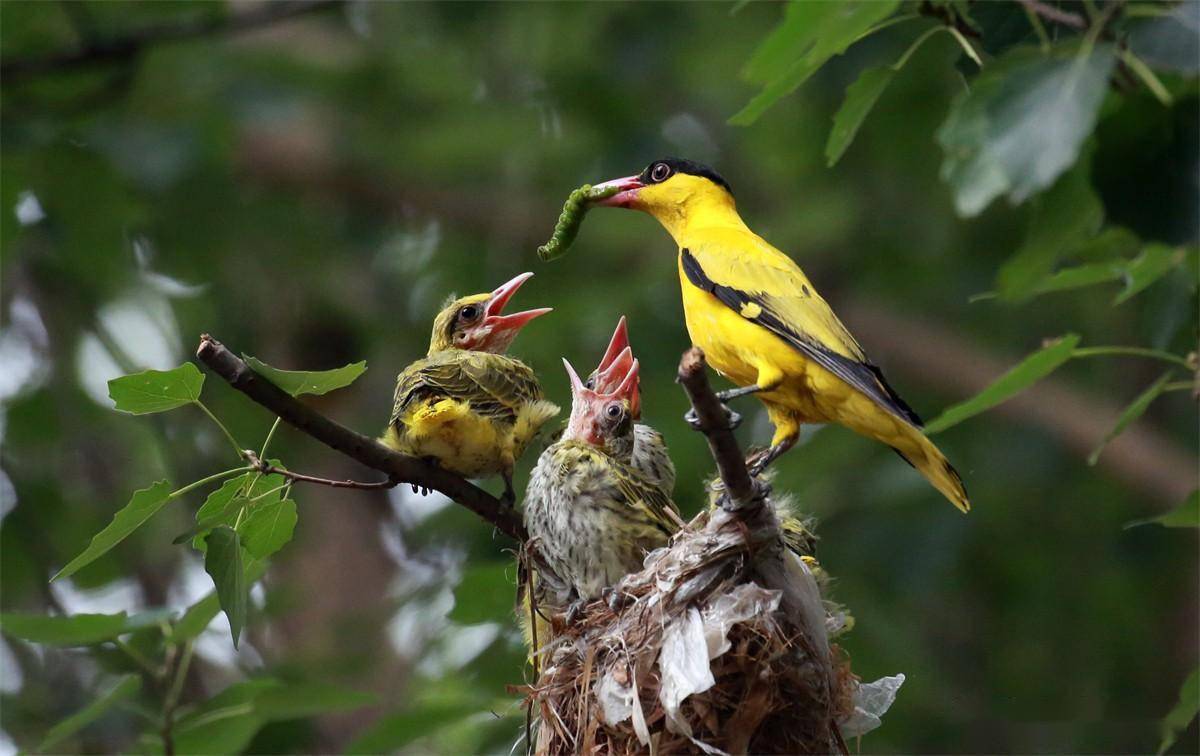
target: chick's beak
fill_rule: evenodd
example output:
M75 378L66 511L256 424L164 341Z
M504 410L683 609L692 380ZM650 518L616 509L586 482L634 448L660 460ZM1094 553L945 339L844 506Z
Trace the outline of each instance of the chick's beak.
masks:
M521 286L533 276L533 272L526 272L515 277L494 290L485 306L485 324L491 326L492 330L507 331L516 331L523 327L536 317L551 312L551 308L539 308L506 315L502 314L503 308Z
M606 351L597 368L597 373L604 373L613 363L620 354L629 347L628 330L625 316L621 316Z
M617 193L605 199L597 201L595 204L602 206L631 208L638 192L644 185L639 176L635 175L612 180L593 186L594 191L614 188L618 190Z

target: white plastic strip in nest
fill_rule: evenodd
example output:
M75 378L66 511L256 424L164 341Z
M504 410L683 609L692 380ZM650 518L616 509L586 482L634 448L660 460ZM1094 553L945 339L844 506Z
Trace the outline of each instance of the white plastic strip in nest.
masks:
M854 694L854 711L838 724L844 739L856 738L873 730L881 725L881 719L893 703L899 689L906 679L903 673L882 678L873 682L859 685Z
M665 630L659 658L661 677L660 700L664 707L667 727L670 731L692 737L691 727L679 714L680 705L690 695L708 690L715 682L709 662L727 651L731 647L727 635L733 625L755 617L768 616L779 607L781 592L764 589L752 583L743 583L727 594L719 595L700 610L690 607L685 614L672 620Z

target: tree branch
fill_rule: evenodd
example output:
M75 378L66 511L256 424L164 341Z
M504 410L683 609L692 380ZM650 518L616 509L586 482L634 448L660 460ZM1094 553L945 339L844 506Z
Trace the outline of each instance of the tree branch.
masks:
M1087 23L1080 15L1049 5L1038 0L1019 0L1019 2L1031 12L1049 21L1078 30L1087 29Z
M721 479L733 502L738 506L744 506L759 498L760 492L748 472L742 452L729 424L727 410L712 390L707 377L705 356L702 350L693 346L683 354L678 370L677 379L684 389L698 418L698 429L705 435Z
M294 472L274 465L262 459L252 450L247 449L242 452L244 456L256 470L264 475L277 474L291 481L311 483L336 488L348 488L360 490L386 490L397 486L401 482L390 477L386 480L374 482L365 482L346 479L338 480L313 476Z
M423 460L396 452L372 439L342 425L313 410L254 372L246 363L206 333L201 338L197 353L198 359L232 386L300 431L366 466L384 473L396 481L440 492L480 516L506 535L518 541L528 538L520 515L495 497L461 477Z
M79 68L90 64L126 61L137 57L147 49L156 45L219 34L236 34L271 25L290 18L340 5L344 0L274 0L254 7L246 11L222 16L194 16L166 23L155 24L108 39L85 40L78 48L55 52L39 57L5 59L0 64L0 76L11 79L27 75L36 75Z

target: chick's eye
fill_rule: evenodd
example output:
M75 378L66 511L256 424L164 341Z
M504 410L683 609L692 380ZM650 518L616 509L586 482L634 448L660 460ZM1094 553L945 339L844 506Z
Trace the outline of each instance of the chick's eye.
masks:
M462 320L467 321L472 321L478 317L479 311L475 305L469 305L461 308L459 315Z
M623 410L620 404L614 403L607 406L605 410L606 415L611 419L617 419L621 417Z
M657 163L652 167L650 175L651 180L655 182L661 182L667 179L671 174L671 168L665 163Z

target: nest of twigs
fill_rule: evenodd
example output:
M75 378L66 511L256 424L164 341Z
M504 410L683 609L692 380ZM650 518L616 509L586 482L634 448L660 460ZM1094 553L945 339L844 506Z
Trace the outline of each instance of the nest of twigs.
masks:
M877 687L861 686L830 637L845 627L845 615L824 600L811 564L784 548L773 507L754 504L749 510L704 512L676 535L669 547L647 556L643 571L624 577L612 596L591 602L565 627L560 621L540 657L538 678L529 691L537 727L533 745L537 753L845 753L845 740L871 728L894 696L897 678L885 678L882 707L866 699L882 693Z

